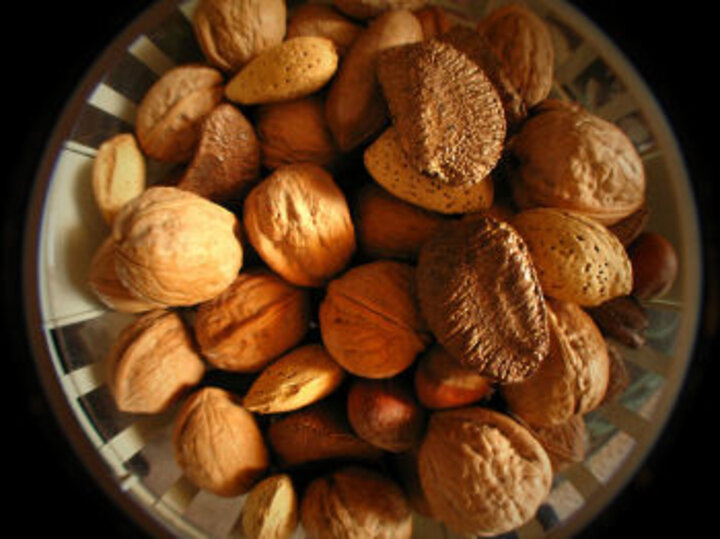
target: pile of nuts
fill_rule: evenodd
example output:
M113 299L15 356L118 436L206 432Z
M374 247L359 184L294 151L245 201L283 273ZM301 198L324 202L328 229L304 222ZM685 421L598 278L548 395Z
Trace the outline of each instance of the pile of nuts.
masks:
M586 445L582 416L618 394L628 380L613 340L642 347L647 321L641 301L666 293L677 275L677 256L665 238L647 230L644 166L632 143L617 127L573 103L551 98L554 59L551 35L541 18L516 3L494 10L475 26L454 23L442 9L421 0L337 0L332 4L305 4L289 12L283 0L200 0L192 21L207 62L176 66L158 79L139 104L135 131L114 136L99 147L93 170L94 197L112 232L94 257L88 282L106 307L137 316L116 340L107 359L108 386L120 411L136 414L176 413L173 440L177 464L192 484L219 496L247 496L238 525L248 537L288 537L300 524L309 537L410 537L413 511L442 522L458 534L495 535L517 528L532 518L549 493L554 472L583 459ZM146 179L146 160L175 164L177 173L152 186Z

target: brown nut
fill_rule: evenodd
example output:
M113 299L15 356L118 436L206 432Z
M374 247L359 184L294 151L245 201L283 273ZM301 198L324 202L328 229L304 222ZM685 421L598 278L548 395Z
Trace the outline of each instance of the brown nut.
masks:
M267 470L269 463L268 452L261 432L253 416L239 404L239 399L224 389L209 386L198 390L189 396L176 416L172 436L172 440L176 462L189 481L199 488L220 496L231 497L246 493Z
M425 323L420 314L414 295L414 268L407 264L395 261L381 260L356 266L329 283L326 294L319 308L319 322L322 339L328 351L335 360L350 373L367 378L388 378L402 372L412 364L418 354L428 346L430 339Z
M422 247L417 267L417 293L422 313L437 340L459 364L493 380L515 382L530 376L539 366L547 352L549 342L545 303L530 255L523 238L508 224L485 215L472 219L451 221L438 228L436 232Z
M298 498L292 480L288 474L275 474L264 479L255 485L248 494L244 502L239 522L243 537L250 539L289 539L297 528L299 517Z
M139 148L133 133L121 133L105 141L99 146L97 154L93 162L92 177L93 192L97 206L106 223L112 224L116 214L125 203L142 193L146 186L146 167L145 158Z
M536 207L556 207L581 213L606 225L611 225L632 214L644 204L646 183L644 165L631 140L618 127L575 104L549 98L538 106L509 144L511 182L515 201L521 209Z
M328 125L339 148L343 151L348 151L371 139L385 127L389 120L386 103L375 75L375 65L379 52L385 49L406 43L410 43L423 40L423 31L418 19L411 12L404 10L387 12L374 20L359 35L345 55L335 78L330 85L327 96L325 112Z
M435 344L420 357L414 375L414 384L415 394L420 403L427 408L436 410L461 407L478 402L487 397L493 392L493 385L490 379L479 374L473 369L462 366L439 345Z
M606 341L610 362L610 366L608 386L605 396L603 400L603 404L617 400L629 387L632 381L632 378L624 357L618 346L613 341Z
M552 470L547 453L529 430L502 413L475 406L436 412L431 416L429 426L419 453L419 469L421 482L433 515L456 533L488 536L501 534L518 527L532 518L551 490Z
M239 109L228 103L222 103L210 112L201 125L200 136L193 159L176 187L193 192L218 203L231 203L240 200L259 179L260 167L260 145L253 126Z
M414 9L419 9L429 2L426 0L334 0L333 3L337 9L353 18L360 19L367 19L374 18L388 11Z
M453 26L449 19L445 10L439 6L427 6L414 10L413 13L419 20L423 29L423 34L425 39L429 39L445 33Z
M412 510L427 518L433 518L427 499L422 487L420 480L418 464L419 444L405 452L390 454L388 459L392 476L397 478L400 487L404 493Z
M243 400L243 405L250 411L261 414L272 414L292 411L319 401L337 389L346 377L345 372L330 356L321 344L310 343L296 348L269 364L253 382Z
M118 277L133 295L146 301L167 306L190 306L214 298L232 283L242 266L243 252L238 236L238 224L236 216L221 206L195 194L172 187L151 187L124 206L115 218L112 235L116 244L115 264Z
M524 239L530 251L544 295L583 306L595 306L616 297L628 294L632 286L632 267L625 249L616 236L600 223L580 213L553 208L537 208L523 211L514 216L511 223Z
M202 380L205 370L205 365L195 348L190 334L180 316L173 311L156 310L146 313L122 330L114 342L106 359L108 386L118 410L131 413L150 414L159 413L168 409L187 391Z
M666 237L656 232L646 231L639 235L633 242L628 245L627 250L633 268L633 278L632 295L641 300L647 300L661 297L670 290L676 279L678 272L678 257L675 249Z
M553 84L554 70L554 51L551 33L543 20L526 6L516 3L511 3L492 11L480 21L477 28L485 36L493 50L499 57L508 76L525 101L527 108L531 108L548 97Z
M314 163L321 166L330 166L337 160L339 153L325 120L324 103L319 96L313 95L305 98L266 105L259 108L256 115L256 128L261 147L263 165L272 170L288 164L304 162Z
M587 310L604 335L631 348L640 348L646 343L647 337L646 333L649 326L649 320L647 312L638 299L630 295L614 298L594 307L587 308Z
M309 539L328 539L332 537L343 537L357 539L409 539L412 535L412 517L409 505L400 487L390 479L371 469L354 466L348 466L329 474L317 478L308 485L301 502L301 521Z
M628 216L613 224L608 226L609 230L616 235L623 245L627 247L633 241L645 230L649 217L649 209L646 201L640 208Z
M322 286L329 279L345 268L355 250L355 236L349 208L343 193L326 170L312 163L297 163L284 166L276 170L249 193L244 202L244 227L249 241L264 261L275 271L289 282L302 286Z
M415 399L411 390L403 382L396 378L378 380L355 378L348 389L347 411L349 422L353 429L361 438L386 451L396 453L407 451L419 442L424 426L425 415L422 408Z
M264 50L280 43L286 35L286 2L282 0L201 0L195 10L192 21L195 34L199 45L208 61L216 67L226 72L236 72L252 58Z
M302 4L292 12L288 21L287 32L287 38L302 36L313 36L324 37L331 40L335 45L338 55L342 57L347 51L362 30L362 26L344 15L332 6L323 4Z
M210 363L221 369L239 372L257 372L276 358L288 351L300 342L308 331L310 318L309 298L307 291L292 285L265 268L254 268L240 273L230 286L215 298L198 306L194 324L195 335L203 354Z
M205 116L217 106L222 99L224 90L223 76L218 70L199 64L179 65L164 73L150 88L139 103L136 118L136 135L140 147L147 156L158 161L184 163L191 159L200 135L200 126Z
M445 218L442 214L429 211L409 203L393 195L372 181L364 186L359 192L354 208L355 225L359 248L365 255L379 259L386 258L404 261L415 261L422 245Z
M577 415L569 418L566 422L551 426L529 426L529 428L545 449L550 459L553 470L556 474L563 471L572 465L584 461L589 447L589 434L583 416Z
M575 304L548 300L551 341L549 353L538 369L531 377L518 383L503 385L502 390L510 412L532 426L553 426L568 422L573 415L582 415L595 409L602 403L608 385L610 361L604 338L592 319L584 310Z

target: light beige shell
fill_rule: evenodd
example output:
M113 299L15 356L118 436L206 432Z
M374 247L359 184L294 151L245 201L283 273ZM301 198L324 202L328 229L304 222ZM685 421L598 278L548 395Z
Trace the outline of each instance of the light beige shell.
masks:
M578 213L554 208L537 208L523 211L513 217L511 222L527 243L545 295L561 300L576 303L582 306L595 306L616 297L628 294L632 287L632 267L624 247L615 235L595 220Z
M247 539L289 539L297 528L299 518L298 497L290 475L279 473L270 476L257 483L248 494L243 504L240 520L240 528Z
M346 16L330 5L315 3L306 3L298 6L290 15L287 28L287 38L310 35L328 38L334 43L339 56L342 57L347 51L362 30L362 25Z
M118 277L134 296L150 302L168 306L187 306L194 305L215 297L232 283L242 266L243 252L238 236L238 223L234 214L222 207L200 196L172 187L151 187L123 207L115 219L112 235L116 244L115 264Z

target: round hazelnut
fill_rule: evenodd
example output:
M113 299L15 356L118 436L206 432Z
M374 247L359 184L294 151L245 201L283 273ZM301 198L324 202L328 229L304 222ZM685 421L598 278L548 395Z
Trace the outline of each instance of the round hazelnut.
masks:
M301 501L301 522L309 538L314 539L328 539L334 537L341 537L357 539L397 539L410 538L412 534L412 518L409 505L400 487L388 478L371 469L354 466L339 469L331 474L317 478L308 485Z
M209 386L198 390L187 398L175 419L172 438L176 462L187 478L198 487L219 496L230 497L246 493L267 470L269 463L268 452L261 432L252 414L241 406L237 397L223 389Z
M380 260L355 266L339 277L330 282L319 310L319 322L322 340L331 356L350 373L367 378L388 378L400 373L410 366L418 354L429 345L430 337L419 311L414 294L414 267L401 262Z
M647 300L660 297L667 293L674 283L678 273L678 258L675 249L666 237L656 232L645 231L629 244L627 249L633 271L633 278L632 295L641 300Z
M326 281L345 268L355 250L355 235L348 205L343 193L326 170L312 163L295 163L278 168L251 191L244 201L244 227L249 241L268 266L292 284L314 287L325 285Z
M251 539L289 539L297 527L299 515L297 495L291 478L286 474L275 474L264 479L256 484L248 494L244 502L240 519L240 526L244 537Z

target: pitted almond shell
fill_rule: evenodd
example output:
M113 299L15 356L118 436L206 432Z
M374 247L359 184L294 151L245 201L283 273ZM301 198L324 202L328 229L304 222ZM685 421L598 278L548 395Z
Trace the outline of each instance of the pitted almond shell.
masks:
M481 375L503 382L515 382L530 376L538 367L547 353L549 341L545 303L530 255L522 237L509 224L480 214L477 218L446 223L422 246L417 268L417 292L421 310L432 332L443 347L463 366L473 368Z

